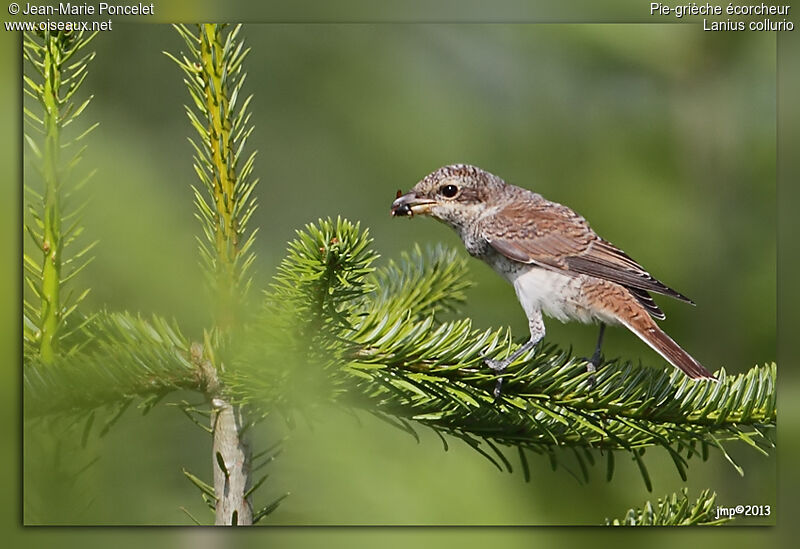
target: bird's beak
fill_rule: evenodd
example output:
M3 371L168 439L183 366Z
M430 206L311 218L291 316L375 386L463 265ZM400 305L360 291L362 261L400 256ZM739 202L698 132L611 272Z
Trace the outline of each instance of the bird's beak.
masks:
M392 216L412 216L415 214L423 215L428 213L430 209L436 202L433 200L418 197L413 191L401 196L398 190L398 196L392 204L391 211Z

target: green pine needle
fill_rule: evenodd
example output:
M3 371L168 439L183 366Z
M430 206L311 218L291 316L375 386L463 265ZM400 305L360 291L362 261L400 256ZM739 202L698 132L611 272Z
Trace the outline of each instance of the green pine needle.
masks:
M705 489L695 501L690 501L685 487L680 494L674 493L670 496L660 497L655 505L649 501L640 509L629 509L623 519L606 519L606 526L681 526L704 525L718 525L730 521L733 517L725 516L717 517L715 501L717 494Z
M53 413L78 413L98 407L114 405L136 397L159 397L173 390L181 388L202 390L202 378L191 359L188 343L176 326L158 317L148 320L125 313L103 313L96 315L88 329L94 336L89 344L69 356L60 357L50 366L33 359L27 363L23 376L25 388L25 416L29 419Z

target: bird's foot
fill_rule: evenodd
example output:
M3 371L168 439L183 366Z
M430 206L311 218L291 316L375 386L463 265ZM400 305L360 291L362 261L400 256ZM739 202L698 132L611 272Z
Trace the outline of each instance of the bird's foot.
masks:
M502 374L510 364L516 360L525 353L531 350L541 338L536 339L532 339L521 346L509 356L502 360L488 359L484 359L484 363L491 369L499 374ZM500 398L504 378L499 375L493 393L496 403Z
M483 359L486 366L499 374L503 373L512 361L508 359L503 360L487 359ZM498 377L492 393L496 402L499 400L502 393L502 387L504 379L501 375L500 377Z
M596 378L595 374L602 361L602 357L599 353L595 353L590 359L584 359L586 362L586 370L589 374L588 381L590 390L594 388L596 384Z

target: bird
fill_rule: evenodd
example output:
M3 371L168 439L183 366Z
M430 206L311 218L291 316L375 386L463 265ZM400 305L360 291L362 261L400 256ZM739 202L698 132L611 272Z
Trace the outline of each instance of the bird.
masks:
M622 325L690 378L716 380L715 376L667 335L655 322L666 317L652 298L651 292L664 295L695 305L690 299L656 279L625 252L596 234L585 219L567 206L548 200L533 191L507 183L497 175L468 164L445 165L424 177L406 195L399 191L391 207L391 214L398 217L420 215L429 216L449 226L457 232L469 254L484 261L512 285L528 320L531 338L504 360L486 359L485 364L499 375L493 393L496 399L500 397L504 371L512 363L539 343L545 335L544 314L564 322L600 323L600 328L595 352L587 363L591 382L601 359L601 348L606 325Z

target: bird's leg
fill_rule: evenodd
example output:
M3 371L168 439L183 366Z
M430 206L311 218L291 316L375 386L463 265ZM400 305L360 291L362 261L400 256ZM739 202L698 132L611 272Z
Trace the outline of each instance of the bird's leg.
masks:
M596 370L600 363L601 357L601 350L603 341L604 333L606 326L603 322L600 325L598 337L595 350L590 361L590 365L593 367L592 371Z
M602 344L606 325L602 322L600 325L599 333L595 350L591 358L587 363L586 369L590 373L589 380L590 386L593 387L596 381L594 373L596 372L597 367L599 367L602 355L601 352Z
M509 356L502 360L486 359L485 362L488 367L493 370L502 373L511 363L535 346L538 341L530 339Z
M545 330L541 312L539 311L529 319L529 325L531 333L531 338L509 356L502 360L486 359L485 363L488 367L496 372L500 373L504 372L507 367L521 356L533 348L545 335ZM504 377L498 377L496 385L493 391L493 395L497 401L500 397Z

